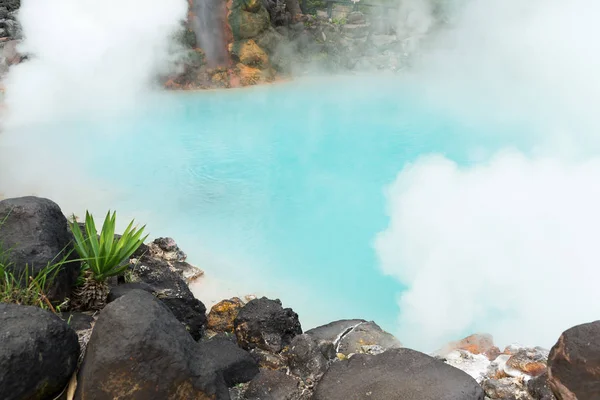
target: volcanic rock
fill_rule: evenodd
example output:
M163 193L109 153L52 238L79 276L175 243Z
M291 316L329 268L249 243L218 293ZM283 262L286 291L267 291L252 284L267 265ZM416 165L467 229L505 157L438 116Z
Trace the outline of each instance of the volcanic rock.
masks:
M227 300L224 300L214 305L211 309L208 315L208 319L207 328L214 331L221 332L234 332L234 321L238 314L240 309L245 305L238 297Z
M175 316L187 329L194 339L198 340L203 334L206 322L206 308L202 302L194 297L187 284L178 272L174 271L171 265L166 261L146 255L140 258L131 260L132 267L131 268L133 277L135 282L142 282L148 285L151 290L171 311Z
M346 355L356 353L368 353L372 354L382 352L389 349L402 347L400 341L392 335L382 330L377 324L372 321L368 322L364 320L356 319L358 320L339 320L310 330L305 333L318 340L323 340L332 342L336 352L341 353Z
M213 360L213 368L217 373L222 375L227 386L231 387L237 384L248 382L260 372L256 361L251 357L249 353L243 350L230 340L225 338L215 338L199 343L199 353L202 359L206 359Z
M407 400L484 400L484 394L482 389L473 378L461 371L425 354L406 348L389 349L380 355L357 354L346 360L333 363L316 387L313 400L357 400L361 399L380 400L400 399Z
M574 400L597 399L600 395L600 320L575 326L563 332L558 341L551 349L548 362L548 368L549 384L556 397L560 400Z
M548 354L546 350L537 347L532 349L526 348L520 349L507 360L506 365L507 369L512 369L520 371L525 374L532 377L538 376L544 373L547 368L547 364Z
M527 389L529 393L534 399L539 400L554 400L556 399L549 385L548 380L548 373L544 372L543 374L532 379L527 382Z
M511 378L502 378L500 379L489 379L483 382L482 385L486 395L491 399L504 399L527 400L532 400L526 389L523 385L521 381L518 381Z
M281 304L280 300L271 300L264 297L263 298L251 300L240 310L234 322L236 336L241 347L248 350L254 348L258 348L276 353L282 350L285 346L289 345L295 336L302 333L301 325L298 319L298 315L290 308L283 308Z
M87 353L78 375L78 384L75 398L79 400L86 399L108 400L123 398L134 400L157 399L186 400L191 398L198 399L229 399L222 366L213 356L210 349L200 347L164 304L157 300L153 295L141 290L133 290L106 306L100 313L87 348Z
M269 63L269 59L265 51L258 46L254 40L250 39L233 43L231 52L239 59L242 64L259 68L268 67Z
M246 3L245 0L232 0L232 7L228 19L233 34L234 40L249 39L256 37L269 27L269 13L259 1L258 11L250 12L244 9Z
M71 241L72 237L68 229L67 220L56 203L48 199L29 196L30 197L13 198L0 201L0 221L4 221L0 227L0 243L7 252L6 256L10 262L9 269L18 277L27 269L30 275L34 275L51 264L58 263L72 251ZM80 264L76 262L67 262L61 266L49 288L47 295L53 300L60 301L69 296L79 274Z
M272 370L285 369L289 366L287 364L287 360L283 355L276 353L272 353L268 351L258 348L250 349L250 353L257 362L261 369L268 369Z
M107 297L107 304L123 296L132 290L143 290L152 293L152 287L144 282L133 282L131 283L127 283L116 286L111 289Z
M464 350L472 354L483 354L491 361L495 359L501 353L498 347L494 345L493 338L490 334L474 334L456 342L451 342L442 350L439 353L443 355L454 350Z
M330 349L329 351L326 346L320 346L318 342L311 336L307 334L302 334L295 337L290 344L286 354L291 373L305 380L309 379L313 382L319 380L326 371L329 366L329 361L335 357L335 352L333 348L333 343L328 342Z
M308 393L304 395L299 387L300 381L296 378L286 374L282 371L262 370L250 383L244 395L244 400L308 400Z
M4 400L39 399L52 399L63 390L75 370L80 350L76 333L63 321L55 315L36 307L0 303L0 398Z

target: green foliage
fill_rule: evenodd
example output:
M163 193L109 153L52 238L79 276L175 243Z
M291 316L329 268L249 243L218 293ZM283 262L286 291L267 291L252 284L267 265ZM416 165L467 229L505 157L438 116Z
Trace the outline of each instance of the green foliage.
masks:
M55 313L56 309L51 303L46 296L48 290L56 275L65 261L66 257L59 262L53 264L49 264L35 273L27 265L20 273L16 274L12 271L11 264L7 261L7 251L0 248L0 302L34 306L38 306L44 309L50 309Z
M38 306L44 309L49 309L55 312L55 308L46 296L46 294L56 275L68 258L69 254L65 255L59 262L49 264L35 273L27 265L18 275L13 271L12 264L9 260L9 252L0 242L0 303L10 303L22 305ZM8 216L0 221L0 229Z
M74 247L83 261L82 272L89 271L92 275L93 279L99 282L104 282L108 277L119 275L125 272L129 265L123 265L148 236L142 237L145 226L139 229L133 227L133 219L129 224L122 236L116 241L115 236L116 212L108 212L102 227L99 237L93 217L86 211L84 235L77 222L71 222L71 227L75 240Z
M339 18L334 18L332 19L332 23L336 25L344 25L348 22L347 21L346 17L341 17Z

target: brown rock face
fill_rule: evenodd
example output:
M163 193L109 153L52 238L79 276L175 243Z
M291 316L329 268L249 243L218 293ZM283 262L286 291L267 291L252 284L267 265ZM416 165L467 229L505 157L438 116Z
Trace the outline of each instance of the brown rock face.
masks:
M239 59L242 64L249 66L260 68L268 67L269 63L269 58L265 51L258 46L254 40L251 39L238 42L232 44L232 53Z
M265 76L266 74L262 71L260 69L247 66L239 62L236 67L237 67L239 79L242 86L248 86L255 85L259 83L268 81L269 79Z
M490 360L494 360L500 353L499 348L494 345L492 336L488 334L474 334L457 342L453 342L447 345L443 352L449 352L455 350L464 350L474 354L483 354Z
M600 320L584 324L573 327L564 332L551 350L548 363L548 381L553 392L559 400L590 400L600 398Z
M228 300L224 300L216 304L212 307L208 316L208 321L207 328L219 332L229 332L233 333L234 329L234 321L237 316L239 311L244 305L240 299L236 297Z
M521 349L509 358L506 365L511 368L513 368L533 377L543 374L547 368L547 361L543 354L535 349Z

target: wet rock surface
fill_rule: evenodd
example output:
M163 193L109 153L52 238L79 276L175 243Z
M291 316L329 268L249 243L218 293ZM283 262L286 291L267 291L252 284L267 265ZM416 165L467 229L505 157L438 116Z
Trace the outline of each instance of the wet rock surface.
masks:
M50 265L56 264L72 252L71 235L68 229L68 223L59 206L51 200L43 198L29 196L0 201L0 221L3 221L0 231L0 241L4 249L10 249L7 253L8 268L17 277L23 277L26 269L29 276L33 276ZM60 301L70 296L79 272L80 264L76 262L67 262L60 267L47 294L52 300Z
M0 303L0 398L7 400L36 399L50 399L60 393L67 384L76 367L80 349L76 333L63 321L55 315L36 307L24 306Z
M334 363L325 374L315 388L314 400L361 399L387 400L397 398L408 400L484 400L484 394L482 389L473 378L461 371L425 354L410 349L400 348L390 350L378 355L357 354L347 360Z
M244 400L306 400L310 399L309 393L303 391L300 387L300 380L281 371L262 370L258 376L251 381L243 396Z
M213 367L215 371L223 376L226 386L231 387L240 383L248 382L258 374L259 370L257 362L251 357L249 353L243 350L230 340L223 338L215 338L200 343L198 352L202 359L213 360Z
M314 382L320 379L327 370L331 360L336 356L332 342L324 342L320 343L308 334L302 334L295 337L291 342L288 349L285 353L291 373L305 380L309 380Z
M145 291L133 290L108 305L102 310L94 328L87 350L87 354L79 372L76 399L113 399L117 398L140 399L154 398L177 399L209 399L214 397L228 399L228 391L221 371L206 349L202 350L164 304Z
M560 400L583 399L595 399L600 395L600 320L573 327L565 331L550 351L548 366L549 385L556 397Z
M233 299L223 300L218 303L213 305L208 315L207 328L217 332L234 332L234 322L240 310L244 305L241 299L237 298L231 298Z
M527 389L529 393L533 399L538 400L555 400L556 398L553 393L549 385L548 380L548 373L546 372L530 380L527 383Z
M194 297L187 284L179 272L175 270L170 263L164 260L147 255L144 255L138 259L131 259L131 272L134 282L144 284L145 290L152 291L171 311L175 316L184 326L194 339L198 340L203 334L206 323L206 308L202 302Z
M372 321L368 322L364 320L356 319L358 320L340 320L309 330L306 333L318 341L332 342L335 352L347 355L358 353L377 354L389 349L402 347L401 342L392 335L384 331L376 324Z
M290 308L283 308L280 300L270 300L265 297L251 300L240 310L234 322L236 336L241 347L248 350L255 348L262 349L274 353L281 351L284 347L289 345L295 336L302 333L301 325L298 319L298 315Z

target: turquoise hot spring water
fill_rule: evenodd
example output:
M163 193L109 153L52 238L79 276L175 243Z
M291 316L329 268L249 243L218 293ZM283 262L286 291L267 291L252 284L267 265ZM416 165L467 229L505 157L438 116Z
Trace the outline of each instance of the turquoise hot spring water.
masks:
M280 299L298 313L305 329L340 318L362 318L376 321L384 328L402 337L395 324L399 313L397 298L404 284L381 273L373 243L376 235L387 228L385 189L405 166L427 154L441 154L463 166L475 162L477 157L507 145L519 145L515 128L513 137L506 134L507 127L468 125L422 98L418 89L394 79L353 77L308 80L236 90L156 93L131 111L103 121L82 117L78 120L60 124L61 135L56 136L55 145L67 144L78 147L77 165L85 177L112 196L109 203L97 205L99 210L113 209L149 224L152 236L173 236L188 255L188 260L210 275L228 282L247 293L256 292Z

